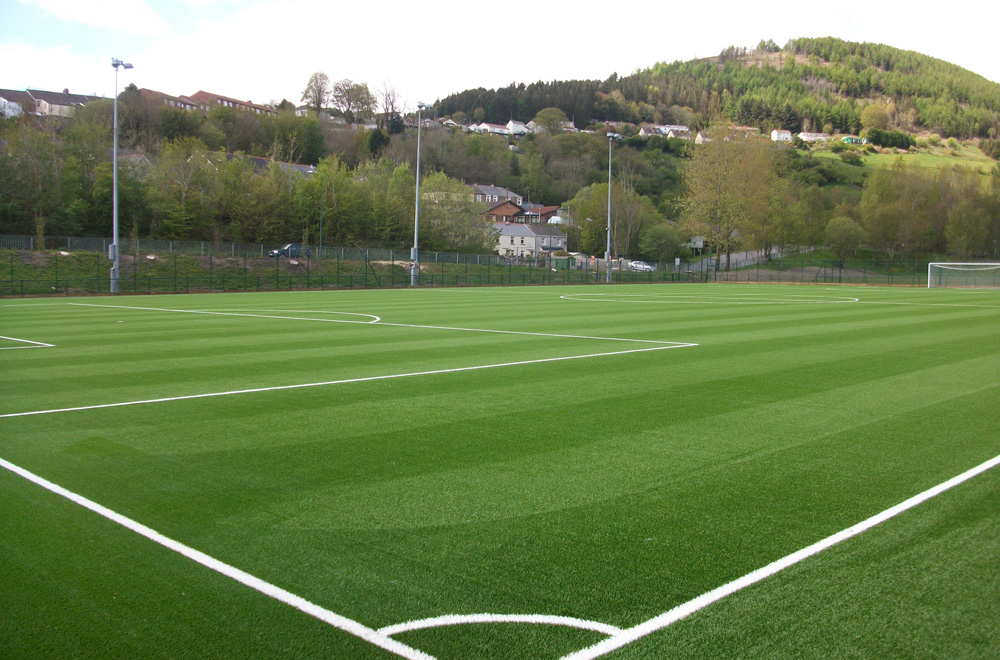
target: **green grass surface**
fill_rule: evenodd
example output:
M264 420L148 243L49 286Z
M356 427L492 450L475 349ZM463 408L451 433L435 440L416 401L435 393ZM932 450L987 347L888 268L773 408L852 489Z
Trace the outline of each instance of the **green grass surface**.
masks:
M805 286L660 285L301 292L0 300L0 335L54 346L0 352L0 414L84 407L80 410L0 418L0 458L206 554L372 629L447 614L559 615L629 628L865 519L1000 454L1000 292ZM204 567L13 473L0 468L0 658L386 658L399 657ZM608 655L612 658L709 657L992 658L1000 644L1000 470L994 469L862 534ZM602 632L524 623L480 623L406 631L392 638L437 658L558 658L604 640ZM315 383L324 385L96 408L91 406ZM698 344L662 350L622 353L665 345L597 338ZM27 345L0 338L0 349Z

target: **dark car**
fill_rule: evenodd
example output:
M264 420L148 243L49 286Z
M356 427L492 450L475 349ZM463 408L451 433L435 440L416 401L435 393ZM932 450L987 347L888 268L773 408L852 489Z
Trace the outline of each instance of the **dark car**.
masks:
M269 251L268 256L272 258L280 257L293 258L300 258L303 256L310 257L310 252L307 247L304 251L301 243L289 243L278 249Z

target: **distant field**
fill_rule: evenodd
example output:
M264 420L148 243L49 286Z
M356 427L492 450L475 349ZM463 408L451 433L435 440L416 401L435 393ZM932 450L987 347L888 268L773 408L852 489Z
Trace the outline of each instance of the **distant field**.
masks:
M874 168L888 168L901 159L908 166L920 167L934 169L957 166L987 173L997 166L997 162L986 157L977 149L962 149L959 155L951 155L944 153L917 152L901 154L881 153L871 154L859 152L866 166ZM813 152L814 157L840 160L840 155L827 150L820 150Z
M0 658L542 658L995 658L1000 639L1000 431L1000 291L776 285L668 284L448 289L403 289L5 300L0 310Z

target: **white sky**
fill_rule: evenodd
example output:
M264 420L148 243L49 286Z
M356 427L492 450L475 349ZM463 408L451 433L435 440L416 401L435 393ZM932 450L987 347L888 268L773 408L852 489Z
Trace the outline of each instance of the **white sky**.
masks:
M728 45L753 47L762 39L773 39L779 46L796 37L832 36L852 41L878 42L935 56L1000 83L1000 58L995 55L1000 6L996 1L958 1L946 10L922 11L915 4L877 3L830 6L788 1L753 3L722 2L673 4L640 0L622 5L569 5L541 0L511 0L499 3L344 2L325 0L0 0L0 88L49 90L113 96L115 84L112 56L136 66L119 74L119 88L131 83L177 96L203 90L261 103L285 98L298 105L311 72L324 71L333 82L345 78L367 83L373 92L392 85L408 109L469 88L497 88L515 82L608 78L612 73L626 75L657 63L715 55Z

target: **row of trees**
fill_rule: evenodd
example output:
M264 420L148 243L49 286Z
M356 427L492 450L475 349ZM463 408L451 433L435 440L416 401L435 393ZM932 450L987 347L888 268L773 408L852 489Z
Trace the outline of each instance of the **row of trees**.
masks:
M669 260L690 235L702 235L720 252L826 245L865 244L891 257L932 252L991 257L996 251L999 175L989 178L965 169L927 170L898 166L866 176L866 170L835 159L819 158L763 140L728 141L724 130L710 143L697 147L684 140L626 139L613 146L612 238L616 255ZM413 132L390 136L382 131L342 130L343 149L328 141L336 155L319 160L317 172L307 177L290 165L215 151L199 138L185 135L161 143L156 152L123 161L120 174L120 216L123 230L139 237L265 242L296 240L317 244L321 235L325 245L407 247L412 234L416 137ZM606 238L609 144L605 136L548 132L525 139L515 154L501 138L438 129L425 132L422 147L421 244L431 250L485 252L492 246L483 206L472 204L466 183L505 185L535 202L565 205L573 222L568 226L571 249L602 254ZM99 113L84 113L69 123L25 118L0 122L0 233L107 236L111 230L110 127ZM827 234L827 226L834 217L839 239Z
M265 243L299 240L316 245L322 235L326 245L404 247L412 241L415 181L411 165L370 154L355 167L334 156L321 160L314 175L307 176L288 164L213 151L197 137L180 137L162 143L156 153L119 162L119 220L123 232L137 238L187 239ZM57 132L58 123L14 119L0 124L0 233L109 236L111 231L112 171L109 152L110 136L97 125L76 121ZM421 204L422 228L421 244L428 249L479 252L491 249L490 229L481 222L486 207L473 203L466 185L442 173L433 173L421 183L427 199ZM367 141L381 132L361 131L354 134Z
M828 245L842 257L855 255L865 246L891 258L933 254L948 254L968 258L997 258L1000 241L1000 168L994 168L988 179L975 170L960 166L940 169L907 168L901 159L889 169L878 169L866 180L859 196L837 197L824 194L817 185L804 185L789 167L783 151L761 142L716 140L695 149L685 171L686 193L682 200L685 233L704 236L717 252L727 254L736 249L758 250L767 257L775 247Z

